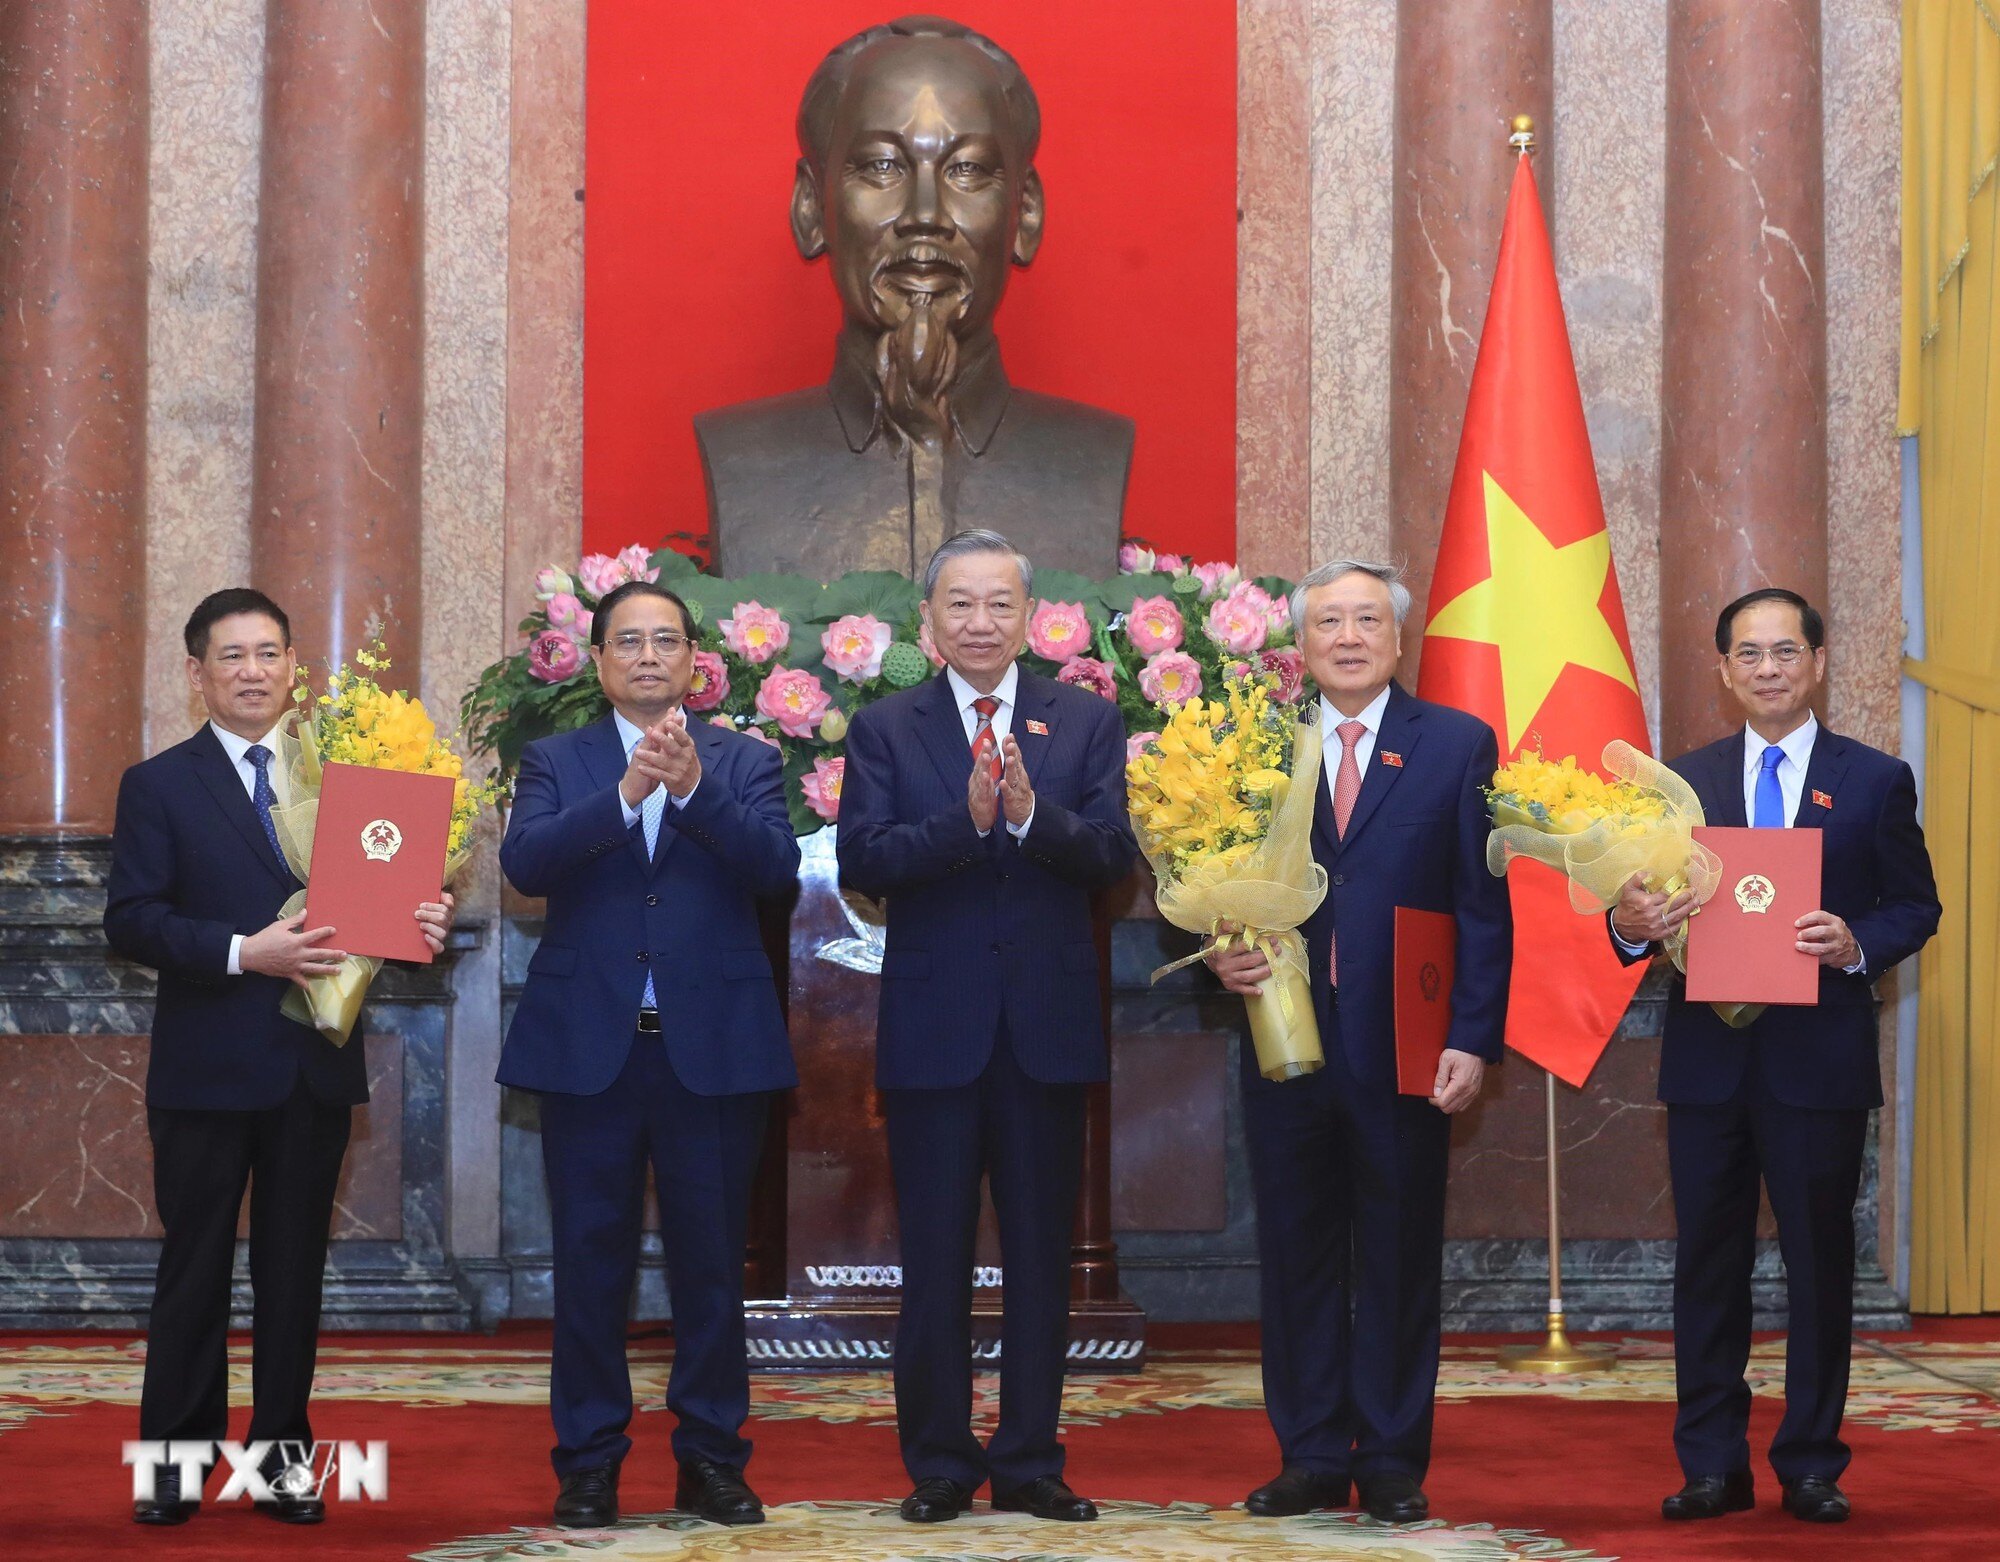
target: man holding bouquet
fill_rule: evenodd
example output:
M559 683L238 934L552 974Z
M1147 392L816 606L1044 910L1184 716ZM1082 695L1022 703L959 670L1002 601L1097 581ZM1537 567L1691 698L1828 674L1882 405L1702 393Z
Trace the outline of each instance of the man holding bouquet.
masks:
M1283 1459L1280 1473L1245 1499L1250 1513L1274 1517L1347 1506L1354 1486L1367 1512L1386 1523L1423 1520L1440 1341L1443 1228L1450 1117L1478 1099L1487 1065L1501 1057L1513 930L1506 887L1485 866L1488 819L1484 793L1497 761L1496 735L1478 718L1408 696L1393 680L1411 597L1395 567L1340 559L1307 573L1291 597L1296 638L1319 693L1324 766L1313 831L1314 858L1328 873L1328 896L1302 930L1325 1061L1320 1071L1275 1083L1260 1076L1246 1045L1243 1072L1246 1129L1258 1215L1264 1393ZM1450 1029L1430 1096L1399 1096L1392 982L1396 907L1451 914L1457 935ZM1263 952L1237 947L1211 953L1209 963L1230 991L1253 995L1273 974Z
M1718 675L1747 718L1744 729L1672 762L1714 825L1819 830L1822 845L1822 907L1797 919L1795 948L1820 962L1816 1004L1770 1006L1740 1029L1729 1026L1708 1003L1688 1003L1682 979L1670 991L1662 1041L1659 1096L1667 1105L1669 1166L1678 1230L1675 1277L1676 1446L1686 1485L1662 1503L1666 1520L1704 1520L1755 1506L1747 1433L1751 1394L1744 1377L1751 1341L1751 1287L1761 1177L1776 1218L1788 1289L1786 1411L1769 1453L1789 1513L1808 1522L1843 1522L1851 1510L1838 1482L1851 1454L1839 1435L1849 1374L1855 1246L1853 1219L1870 1110L1882 1104L1873 982L1931 939L1942 915L1908 764L1820 725L1811 707L1825 680L1824 620L1799 594L1769 587L1734 600L1717 620ZM1692 893L1650 893L1636 876L1609 915L1613 941L1626 964L1647 958L1693 911Z
M104 925L113 951L158 973L146 1091L156 1207L163 1229L139 1414L141 1440L214 1443L228 1438L227 1332L237 1224L247 1186L251 1197L249 1265L253 1294L253 1405L246 1441L312 1447L309 1405L332 1209L354 1108L369 1098L360 1029L341 1047L279 1011L288 988L337 971L344 953L325 944L331 931L279 913L299 885L280 850L271 811L289 800L279 738L297 667L286 613L261 591L238 587L210 594L184 626L187 678L210 718L190 738L125 771L118 798ZM155 1469L152 1498L135 1503L134 1520L149 1525L182 1524L199 1506L201 1491L184 1489L179 1465ZM289 1523L320 1523L326 1511L309 1480L300 1489L280 1480L260 1510ZM451 895L415 910L427 943L440 953L454 917ZM261 1473L269 1480L283 1469L276 1449Z

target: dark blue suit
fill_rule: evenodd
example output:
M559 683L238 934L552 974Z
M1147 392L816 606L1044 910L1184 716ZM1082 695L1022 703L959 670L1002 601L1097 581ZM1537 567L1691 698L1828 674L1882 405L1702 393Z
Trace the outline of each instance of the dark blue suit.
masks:
M364 1046L359 1027L343 1048L280 1014L286 981L254 973L227 975L231 939L266 928L299 886L268 840L241 777L211 726L204 724L191 738L125 771L118 798L104 925L113 951L159 973L146 1090L156 1205L164 1227L140 1415L142 1438L220 1441L227 1433L226 1337L236 1226L247 1184L251 1193L249 1260L254 1293L254 1403L249 1438L312 1441L308 1415L328 1231L353 1106L368 1099Z
M1688 1003L1682 977L1674 977L1663 1031L1659 1095L1668 1106L1668 1147L1678 1229L1675 1292L1678 1455L1687 1476L1720 1475L1748 1468L1749 1391L1743 1376L1751 1341L1751 1281L1761 1174L1777 1220L1789 1301L1785 1416L1771 1449L1772 1464L1782 1482L1841 1475L1850 1455L1838 1435L1848 1380L1855 1256L1853 1210L1861 1173L1868 1111L1882 1103L1873 985L1878 976L1918 951L1936 931L1941 911L1907 764L1822 727L1815 738L1792 826L1822 831L1822 908L1846 920L1866 963L1854 976L1822 966L1816 1006L1771 1006L1743 1030L1728 1027L1707 1004ZM1692 787L1712 825L1745 826L1745 737L1741 731L1671 762Z
M739 1431L749 1408L741 1289L748 1208L770 1094L797 1084L782 1013L757 921L756 898L781 896L794 884L800 856L785 807L779 753L754 739L690 721L703 773L686 809L665 808L656 852L648 859L642 823L626 827L617 788L628 761L613 717L531 745L524 751L501 862L508 879L524 894L547 897L546 924L500 1058L499 1082L539 1093L554 1245L554 1336L551 1387L557 1473L619 1463L630 1449L631 1392L624 1337L640 1234L645 1166L652 1159L677 1346L666 1398L678 1421L672 1440L677 1458L744 1466L751 1448ZM660 1031L636 1031L648 974L654 982Z
M972 761L961 714L944 675L859 712L849 733L837 854L846 883L889 902L877 1037L877 1082L883 1093L899 1213L904 1286L894 1369L903 1457L914 1481L935 1475L1004 1492L1063 1469L1056 1427L1067 1342L1070 1244L1081 1163L1085 1086L1109 1073L1089 895L1124 878L1136 856L1124 802L1124 733L1116 708L1097 696L1021 671L1010 723L1037 800L1029 832L1017 841L1000 817L984 839L973 826L966 801ZM1005 1260L1001 1414L989 1449L971 1434L970 1320L981 1172L988 1176Z
M1313 851L1330 878L1327 898L1303 929L1327 1064L1314 1074L1276 1084L1258 1075L1252 1048L1242 1048L1246 1131L1258 1210L1264 1384L1267 1407L1285 1462L1338 1478L1406 1474L1421 1482L1427 1469L1439 1351L1443 1225L1450 1119L1424 1098L1397 1095L1393 1016L1394 908L1451 912L1458 935L1448 1046L1496 1063L1501 1056L1512 949L1512 923L1505 885L1485 867L1488 816L1482 792L1496 769L1496 740L1489 726L1463 712L1417 700L1394 684L1344 837L1336 832L1328 775L1321 776ZM1339 992L1329 981L1329 945L1338 927Z

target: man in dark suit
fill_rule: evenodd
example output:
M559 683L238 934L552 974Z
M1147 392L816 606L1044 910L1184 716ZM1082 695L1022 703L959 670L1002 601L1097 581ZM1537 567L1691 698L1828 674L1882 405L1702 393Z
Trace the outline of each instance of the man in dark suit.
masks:
M771 1096L798 1083L772 973L761 939L755 899L783 895L796 880L800 855L785 805L779 752L752 737L685 720L682 704L693 670L692 620L682 600L659 585L637 580L607 593L593 617L591 657L614 712L589 726L526 747L500 861L521 893L547 898L546 923L500 1058L499 1082L538 1093L553 1233L554 1333L551 1386L558 1525L594 1528L613 1523L633 1401L624 1340L640 1236L645 1165L654 1167L677 1347L665 1399L676 1417L677 1508L723 1524L761 1523L763 1508L742 1475L752 1447L740 1432L749 1408L742 1284L749 1200Z
M1242 1049L1246 1133L1258 1211L1264 1388L1283 1463L1279 1475L1247 1496L1250 1512L1271 1517L1347 1505L1352 1482L1369 1514L1389 1523L1423 1519L1440 1339L1443 1225L1450 1118L1478 1098L1487 1064L1500 1060L1513 944L1508 894L1484 862L1489 825L1483 792L1496 769L1496 736L1476 717L1410 697L1393 681L1410 597L1394 567L1341 559L1309 572L1292 596L1293 621L1308 671L1319 688L1324 767L1314 826L1314 858L1328 871L1328 896L1303 929L1326 1063L1318 1072L1278 1083L1260 1077L1250 1048ZM1397 906L1453 914L1457 938L1448 1041L1429 1098L1398 1095L1393 1012L1394 911ZM1230 990L1251 993L1271 974L1263 954L1238 948L1209 959Z
M1942 915L1907 764L1820 725L1811 707L1825 676L1824 622L1802 596L1776 588L1754 591L1725 607L1716 627L1719 677L1746 713L1745 729L1673 761L1714 825L1817 829L1822 834L1822 908L1797 919L1797 948L1821 962L1817 1004L1769 1007L1742 1029L1730 1028L1709 1005L1688 1003L1682 978L1674 978L1663 1032L1659 1096L1667 1104L1669 1165L1678 1226L1675 1284L1676 1448L1687 1484L1662 1504L1667 1520L1707 1519L1754 1506L1747 1432L1751 1395L1743 1377L1751 1342L1751 1282L1761 1175L1776 1218L1789 1295L1785 1414L1769 1454L1789 1512L1809 1522L1842 1522L1851 1510L1837 1483L1851 1456L1839 1436L1849 1372L1855 1244L1853 1218L1870 1109L1882 1105L1873 982L1932 938ZM1609 916L1613 941L1628 964L1647 957L1692 911L1692 896L1651 893L1635 878Z
M228 1437L226 1338L236 1229L246 1185L251 1196L248 1256L253 1295L253 1407L247 1440L312 1446L309 1406L330 1218L353 1108L369 1098L360 1029L341 1047L279 1012L286 986L334 971L345 955L324 943L331 931L278 913L299 886L279 851L270 809L289 800L277 739L296 670L287 615L263 593L239 587L211 594L184 626L188 681L210 715L194 736L125 771L119 791L104 926L114 952L159 973L146 1090L156 1205L163 1229L140 1409L141 1440L208 1444ZM135 1502L135 1521L156 1525L181 1524L200 1504L173 1463L155 1470L153 1497ZM318 1523L326 1510L311 1488L280 1480L260 1509L290 1523ZM450 895L417 911L431 948L441 951L452 920Z
M1089 895L1124 878L1135 856L1125 805L1123 728L1113 704L1018 667L1031 607L1032 566L995 532L956 534L929 559L922 612L946 671L862 710L849 730L837 854L846 883L889 902L877 1037L878 1069L900 1220L903 1292L894 1368L900 1444L914 1487L900 1511L912 1523L954 1519L990 1477L995 1507L1071 1522L1095 1519L1096 1508L1065 1485L1057 1419L1067 1350L1070 1250L1081 1165L1086 1086L1108 1076ZM989 1179L1004 1261L1000 1421L986 1449L970 1432L972 1284L981 1174Z

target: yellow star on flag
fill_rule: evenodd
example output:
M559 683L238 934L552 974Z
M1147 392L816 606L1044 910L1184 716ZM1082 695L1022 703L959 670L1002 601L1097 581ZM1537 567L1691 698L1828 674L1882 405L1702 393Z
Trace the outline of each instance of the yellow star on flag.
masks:
M1495 645L1500 655L1508 753L1515 751L1565 668L1573 664L1600 672L1637 692L1631 663L1599 604L1612 559L1605 529L1557 548L1488 472L1482 472L1490 575L1441 607L1428 623L1427 634Z

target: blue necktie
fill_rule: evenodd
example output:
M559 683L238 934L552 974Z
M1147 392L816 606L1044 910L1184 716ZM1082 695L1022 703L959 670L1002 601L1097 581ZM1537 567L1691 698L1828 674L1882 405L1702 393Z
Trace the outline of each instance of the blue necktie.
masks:
M656 786L642 803L641 818L647 849L648 861L652 859L656 853L666 800L665 786ZM649 971L646 981L642 1007L653 1009L657 1007L653 979Z
M265 834L280 865L290 871L280 844L272 813L276 798L270 779L268 767L273 756L270 750L261 745L252 745L246 751L246 756L252 764L255 771L252 800Z
M1783 828L1785 824L1782 789L1775 770L1784 757L1784 751L1775 744L1764 749L1761 758L1761 769L1755 784L1753 826L1760 828Z

